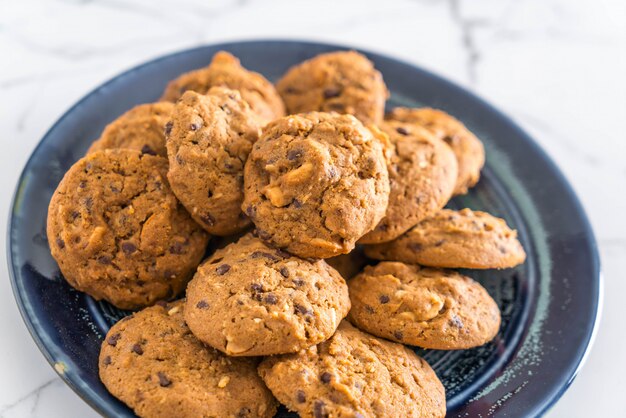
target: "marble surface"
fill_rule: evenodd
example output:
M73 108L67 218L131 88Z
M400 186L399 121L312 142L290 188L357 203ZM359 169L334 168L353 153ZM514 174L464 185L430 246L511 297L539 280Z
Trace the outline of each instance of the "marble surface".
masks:
M423 66L468 87L510 115L546 149L572 183L587 210L599 241L605 279L605 302L601 327L587 364L559 403L547 415L551 417L626 416L626 358L621 351L626 344L621 308L626 286L620 266L626 255L626 140L626 23L626 3L622 0L400 0L370 1L356 0L307 2L290 0L176 1L158 0L0 0L0 136L3 148L0 158L0 236L4 238L10 200L18 176L29 154L50 125L77 100L100 83L130 67L163 54L206 43L239 39L266 38L306 39L337 42L378 51ZM89 417L97 415L57 377L33 343L19 315L5 270L0 286L0 417ZM5 248L0 248L0 265L6 266Z

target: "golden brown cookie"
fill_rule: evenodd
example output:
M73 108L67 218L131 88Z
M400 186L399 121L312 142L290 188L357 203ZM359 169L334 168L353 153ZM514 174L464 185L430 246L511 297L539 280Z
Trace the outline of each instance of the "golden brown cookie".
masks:
M184 322L183 313L183 300L150 307L120 321L111 328L102 344L99 361L100 378L110 392L134 410L137 415L144 418L153 417L190 417L273 417L278 404L257 374L255 359L228 358L216 350L205 346L193 336Z
M436 138L427 130L417 125L394 121L387 121L380 125L381 130L387 134L393 146L388 167L391 189L386 215L373 230L360 239L358 243L369 244L390 241L396 238L425 218L432 215L445 206L454 191L458 170L456 158L450 147Z
M500 328L500 314L498 306L483 287L478 283L454 271L425 268L396 262L383 262L373 267L369 266L360 274L349 281L349 285L352 308L349 315L350 321L359 328L374 335L403 343L425 348L446 350L471 348L485 344L494 338Z
M303 418L344 417L388 417L443 418L446 412L444 387L426 361L402 345L379 339L360 331L343 321L334 336L328 341L295 354L269 357L263 360L259 367L259 374L279 401Z
M374 259L396 261L435 267L484 269L513 267L524 262L526 255L524 250L517 238L517 232L510 229L504 220L483 212L466 209L459 211L444 209L431 217L424 220L394 241L368 246L364 249L367 256Z
M172 297L182 291L203 256L208 239L207 234L191 218L173 194L166 179L167 162L165 158L141 153L135 150L118 149L94 152L75 163L66 174L53 195L48 211L47 234L51 251L67 281L73 286L99 300L103 298L121 309L131 309L149 305L159 300Z
M256 225L259 237L277 247L304 258L326 258L349 252L354 248L355 242L376 225L384 215L388 204L389 182L384 151L386 136L378 131L370 131L351 115L312 112L306 114L289 116L278 119L266 126L261 137L255 144L246 164L244 178L245 196L242 208Z
M230 53L221 51L215 54L209 66L183 74L169 83L163 94L161 100L168 101L177 101L188 89L205 95L212 87L220 86L239 91L243 99L247 102L263 123L267 123L285 114L284 104L273 85L264 77L258 73L250 71L241 66L240 61Z
M485 152L482 142L459 121L450 115L442 111L429 108L412 109L408 108L396 108L386 116L386 120L393 120L402 122L419 124L429 130L438 138L444 141L453 149L458 161L458 176L454 194L458 195L467 193L468 189L476 184L480 177L480 172L485 162Z
M316 111L345 113L354 115L365 124L382 122L384 114L385 101L389 95L381 74L365 56L354 51L340 51L326 54L321 54L291 68L277 84L277 88L290 114Z
M87 154L106 149L128 148L140 151L145 154L167 156L165 141L166 124L174 107L173 103L163 102L138 105L122 115L105 127L100 137L90 147Z
M256 117L246 102L242 100L238 92L220 87L213 87L205 96L188 90L177 103L172 114L171 129L167 143L169 162L168 178L173 191L195 220L213 235L225 236L240 232L250 225L250 221L241 211L241 204L243 200L243 173L244 165L253 144L258 138L260 127Z
M192 332L202 341L229 355L238 356L267 355L294 352L328 339L335 331L340 321L346 316L350 306L346 283L337 272L321 260L312 262L293 257L282 251L269 248L262 241L248 234L238 241L217 252L201 265L188 287L185 318Z

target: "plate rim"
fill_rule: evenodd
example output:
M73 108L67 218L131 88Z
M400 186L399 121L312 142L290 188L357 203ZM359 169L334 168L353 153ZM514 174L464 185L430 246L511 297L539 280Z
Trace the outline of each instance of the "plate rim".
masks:
M592 257L588 262L593 265L594 281L597 297L593 302L595 309L592 325L584 339L584 349L575 361L576 365L566 382L548 398L530 408L530 412L535 416L542 416L557 402L568 389L586 362L593 347L601 321L604 299L604 281L597 241L585 209L571 184L555 161L548 155L541 145L511 118L482 97L465 87L421 66L386 53L338 43L296 38L262 38L260 39L246 39L209 43L157 56L120 72L90 90L64 112L46 131L30 153L18 178L10 203L8 216L6 242L6 252L10 283L21 317L37 346L57 375L84 401L101 415L106 416L112 411L99 403L89 394L82 391L67 374L59 371L50 350L41 338L35 323L28 313L16 277L12 240L15 219L14 215L20 194L20 189L34 156L52 132L68 117L87 100L116 81L144 68L175 57L209 48L227 49L234 46L245 44L297 44L314 47L324 46L339 50L355 50L371 56L377 56L392 62L418 71L452 88L476 101L520 133L528 146L532 147L535 152L542 157L543 162L554 174L559 185L571 200L570 210L577 213L582 222L581 226Z

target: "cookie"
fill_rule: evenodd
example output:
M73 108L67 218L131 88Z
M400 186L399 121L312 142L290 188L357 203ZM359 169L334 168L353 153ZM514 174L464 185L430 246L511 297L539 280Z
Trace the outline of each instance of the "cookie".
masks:
M383 120L385 103L389 94L381 74L365 56L354 51L341 51L319 55L291 68L278 82L276 86L290 114L312 111L335 112L354 115L364 123L378 123Z
M248 234L234 244L218 251L201 265L188 287L185 318L190 328L197 338L229 355L236 356L253 356L295 352L328 339L335 331L339 323L347 314L350 307L347 286L339 274L322 260L311 262L294 257L282 251L269 248L262 241Z
M349 281L350 298L353 304L348 319L359 328L374 335L395 341L425 348L445 350L466 349L482 345L492 340L500 329L500 314L498 306L483 287L473 280L454 271L427 268L395 262L383 262L375 266L369 266L360 274Z
M52 254L65 278L73 287L90 295L98 300L103 299L122 309L132 309L149 305L158 300L169 298L181 292L203 256L209 236L191 218L173 194L167 181L167 159L133 150L118 149L94 152L76 162L65 175L52 197L48 211L47 236Z
M257 374L255 359L229 358L216 350L205 346L192 335L183 319L183 301L149 307L120 321L109 330L102 344L99 360L99 377L111 394L132 408L139 417L273 417L278 404Z
M436 138L427 130L417 125L388 120L380 125L381 130L387 134L393 146L388 167L391 189L386 215L373 230L360 239L358 243L369 244L390 241L401 235L423 219L432 215L445 206L454 191L458 170L456 158L450 147Z
M414 123L424 127L430 131L438 138L444 141L453 149L458 161L458 176L454 194L458 195L467 193L468 189L476 184L480 177L480 172L485 162L485 152L482 142L459 121L450 115L442 111L429 108L412 109L408 108L396 108L385 118L392 120L408 123Z
M459 211L445 209L424 220L394 241L365 247L365 254L371 258L412 263L435 267L484 269L513 267L524 262L526 257L525 251L517 238L517 232L509 228L505 221L483 212L466 209Z
M260 74L248 70L241 66L239 59L227 52L221 51L215 54L210 64L206 67L183 74L168 84L161 98L164 101L177 101L188 89L205 95L212 87L219 86L226 87L240 92L243 99L247 102L263 123L267 123L285 114L284 104L272 83Z
M258 138L260 131L260 125L248 104L243 100L238 92L220 87L213 87L206 96L188 90L176 104L172 116L167 144L169 160L168 178L173 191L195 220L213 235L225 236L240 232L250 225L250 221L241 211L241 204L243 200L243 173L244 165L253 144Z
M245 187L243 209L256 226L259 237L277 247L304 258L326 258L350 252L359 238L375 227L385 214L389 195L389 182L384 151L386 136L376 130L370 131L351 115L312 112L277 119L265 127L260 139L256 142L245 166L244 179Z
M167 102L140 104L124 114L108 125L103 131L99 139L93 142L87 153L88 154L98 151L108 149L126 148L140 151L145 154L167 156L165 141L165 129L174 105Z
M279 401L303 418L346 417L390 417L443 418L446 412L444 387L428 363L403 345L379 339L358 330L344 320L331 340L295 354L270 357L263 360L259 367L259 374Z

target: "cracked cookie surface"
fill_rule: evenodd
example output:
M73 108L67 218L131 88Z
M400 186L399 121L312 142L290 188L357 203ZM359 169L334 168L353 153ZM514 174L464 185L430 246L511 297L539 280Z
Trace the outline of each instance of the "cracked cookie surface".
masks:
M361 329L374 335L395 341L425 348L446 350L471 348L482 345L493 339L500 328L500 312L496 303L479 283L454 271L427 268L395 262L383 262L375 266L369 266L360 274L349 281L349 285L352 308L349 315L349 320Z
M365 56L354 51L341 51L318 55L291 68L287 72L277 83L277 88L290 114L315 111L346 113L354 115L365 124L382 122L384 114L385 101L389 95L381 74Z
M482 142L458 120L443 111L429 108L412 109L399 107L395 109L386 116L386 120L393 120L408 123L415 123L427 129L450 146L456 155L458 166L458 175L454 193L456 195L464 194L479 181L481 170L485 162L485 151Z
M267 247L263 242L251 235L246 235L237 242L217 251L201 265L187 289L185 319L197 338L229 355L242 356L267 355L294 352L325 340L331 336L350 308L347 286L339 274L322 260L311 262L294 257L285 252Z
M128 111L106 126L101 135L90 147L87 154L106 149L124 148L137 150L147 154L167 157L165 134L166 125L174 107L173 103L163 102L138 105Z
M285 114L285 109L281 98L271 82L258 73L250 71L241 66L239 59L227 52L221 51L215 54L210 64L206 67L183 74L168 84L160 100L176 102L188 89L205 95L213 87L220 86L239 91L243 99L247 102L263 123L267 123Z
M259 122L249 106L240 96L239 92L221 87L213 87L205 96L191 91L186 92L176 104L172 116L167 144L169 163L168 177L172 190L194 219L210 233L221 236L234 234L243 230L250 225L250 221L241 210L241 204L243 200L243 173L244 165L254 142L258 139L260 128Z
M380 125L381 130L387 134L393 147L388 165L390 184L389 204L385 216L374 229L360 239L359 243L367 244L390 241L399 236L423 219L442 209L451 197L456 183L458 169L456 158L450 147L433 136L429 131L417 125L394 121L387 121Z
M208 236L193 220L172 193L166 178L167 162L166 158L144 154L134 150L118 149L99 151L88 155L74 164L65 175L52 197L48 211L47 234L51 252L66 280L73 286L99 300L103 298L121 309L131 309L149 305L158 300L172 297L181 292L204 254Z
M383 340L362 332L343 320L334 336L328 341L295 354L268 357L262 361L259 367L259 373L276 398L289 409L298 413L303 418L346 417L388 417L443 418L446 412L444 387L428 363L403 345Z
M271 418L276 411L277 403L256 372L257 360L252 358L230 358L212 348L205 346L192 335L183 318L184 301L177 301L170 304L160 304L143 310L121 320L110 329L102 344L99 359L99 377L110 392L133 409L139 417L248 417Z
M377 130L370 131L351 115L312 112L278 119L266 126L260 138L253 147L245 167L244 176L245 196L242 208L255 224L259 237L272 245L304 258L326 258L350 252L358 239L373 228L385 214L389 196L389 183L385 152L388 141L386 136Z
M524 262L526 257L525 251L517 238L517 232L508 227L505 221L485 212L475 211L466 208L459 211L444 209L421 222L404 234L392 241L365 247L366 256L374 259L399 261L435 267L484 269L513 267Z

